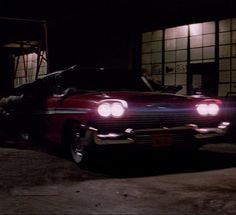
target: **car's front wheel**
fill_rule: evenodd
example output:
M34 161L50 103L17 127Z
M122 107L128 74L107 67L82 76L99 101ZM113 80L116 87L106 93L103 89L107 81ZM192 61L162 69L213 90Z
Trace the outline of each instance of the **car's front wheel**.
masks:
M69 152L70 156L72 159L76 164L80 164L85 163L85 162L88 158L88 147L86 138L83 131L82 130L78 125L74 124L72 124L66 128L64 140L65 143Z
M76 130L71 132L74 134L72 134L70 144L70 150L71 156L75 162L75 163L79 164L80 162L81 164L85 157L85 145L84 147L81 141L81 135L79 131Z

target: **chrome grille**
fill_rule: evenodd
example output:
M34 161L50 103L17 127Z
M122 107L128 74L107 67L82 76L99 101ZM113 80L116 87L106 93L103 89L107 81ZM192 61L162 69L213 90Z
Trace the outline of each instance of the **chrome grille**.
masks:
M195 113L191 111L167 111L163 112L159 111L147 111L143 112L136 112L125 114L127 115L119 119L109 118L101 118L95 117L90 124L101 131L110 131L112 130L117 131L121 131L127 128L137 129L154 128L170 127L177 126L182 126L188 124L195 124L201 127L205 127L216 126L219 120L212 117L202 117Z

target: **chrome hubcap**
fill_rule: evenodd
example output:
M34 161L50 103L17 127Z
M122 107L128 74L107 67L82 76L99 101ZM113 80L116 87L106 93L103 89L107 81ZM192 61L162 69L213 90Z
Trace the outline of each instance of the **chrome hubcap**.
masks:
M76 132L74 138L72 145L72 148L74 160L78 163L82 160L83 156L83 146L81 144L81 137L79 132Z

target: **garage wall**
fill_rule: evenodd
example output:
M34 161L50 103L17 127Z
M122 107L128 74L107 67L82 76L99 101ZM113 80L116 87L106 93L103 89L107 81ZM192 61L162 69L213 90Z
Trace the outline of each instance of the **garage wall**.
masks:
M166 85L182 85L183 89L178 93L185 94L189 94L188 89L189 73L188 69L190 65L216 63L219 67L219 71L215 71L216 78L219 79L218 88L218 96L225 96L229 92L236 91L236 33L235 29L236 23L236 18L217 21L211 21L199 23L196 23L169 28L161 29L142 33L142 73L156 82Z
M226 20L221 20L219 23L219 89L220 95L224 96L225 95L229 92L236 92L236 19L224 19Z
M39 69L38 76L38 78L42 77L47 74L47 67L46 54L43 50L40 54L40 56L37 55L39 54L34 53L24 54L26 55L15 56L14 60L15 70L14 87L17 87L23 84L28 83L29 83L35 80L37 72L37 69ZM39 60L38 58L39 56Z

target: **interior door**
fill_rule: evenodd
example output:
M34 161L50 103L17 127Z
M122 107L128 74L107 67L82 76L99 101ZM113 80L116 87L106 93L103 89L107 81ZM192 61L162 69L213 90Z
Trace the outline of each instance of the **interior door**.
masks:
M202 94L208 96L217 96L218 94L218 71L216 65L217 64L213 62L214 63L212 63L190 64L188 74L189 74L188 85L188 94Z

